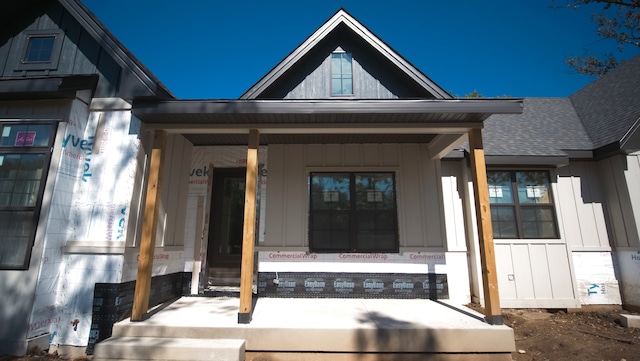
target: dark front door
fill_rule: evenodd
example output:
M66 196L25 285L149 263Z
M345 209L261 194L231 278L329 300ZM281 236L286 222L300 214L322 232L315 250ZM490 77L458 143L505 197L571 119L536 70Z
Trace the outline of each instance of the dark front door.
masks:
M213 196L211 204L210 229L208 251L208 263L213 272L213 276L222 272L228 277L233 275L235 269L239 275L242 247L246 168L213 168Z

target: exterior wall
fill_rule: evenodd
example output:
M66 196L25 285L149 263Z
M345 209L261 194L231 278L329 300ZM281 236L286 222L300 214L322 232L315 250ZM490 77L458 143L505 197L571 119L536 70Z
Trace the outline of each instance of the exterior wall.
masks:
M462 303L470 302L468 263L466 251L464 224L458 219L445 218L445 212L461 209L462 204L453 168L447 164L441 167L440 161L432 161L425 146L416 144L327 144L323 145L269 145L269 187L266 209L266 233L264 241L258 244L259 272L303 272L388 273L435 273L447 275L449 299ZM308 231L308 176L311 171L342 171L396 171L396 178L400 247L400 254L309 254Z
M159 205L158 223L152 275L157 276L180 272L184 271L185 257L185 221L186 223L188 181L192 149L192 145L182 135L167 135L164 158L164 172L162 176L160 206ZM129 244L124 253L124 260L122 282L136 280L138 267L139 245L143 218L144 196L142 191L140 194L133 193L136 197L132 203L132 208L136 209L137 214L132 214L130 221L135 229L135 235L130 239L134 244ZM144 134L141 152L147 156L140 155L137 157L146 159L144 169L139 168L132 183L146 185L147 177L147 169L151 146L151 134Z
M592 304L621 304L620 292L617 278L614 271L606 209L609 204L606 198L598 163L589 161L582 162L572 162L567 166L558 169L558 191L556 197L561 216L559 219L563 237L566 241L571 252L574 266L575 280L580 303L585 305Z
M308 250L307 220L308 208L308 172L313 171L332 171L336 170L361 171L387 170L396 171L400 247L400 251L444 251L447 245L443 214L438 162L432 161L427 157L427 150L420 145L410 144L395 145L353 144L343 145L269 145L269 194L266 212L266 233L265 242L260 246L284 248L292 250Z
M139 123L132 118L129 110L113 110L103 109L92 111L84 104L76 102L68 121L62 144L58 171L55 181L54 197L51 202L51 214L45 242L44 258L47 262L39 277L36 300L31 317L31 324L45 327L34 327L28 336L33 337L43 333L51 333L50 342L55 345L87 346L91 323L94 287L96 283L118 283L122 280L123 254L128 230L127 217L132 196L138 146Z
M322 61L320 65L308 74L303 81L296 85L291 91L284 95L284 99L313 99L326 98L330 97L331 91L330 87L331 81L331 56L329 55ZM354 56L352 63L354 95L359 98L384 99L393 99L399 97L389 89L368 71L363 66L358 57Z
M607 214L610 227L610 235L615 252L615 259L621 283L620 287L624 305L635 310L640 309L640 186L640 151L627 156L617 156L606 159L599 162L599 169L608 202Z
M50 214L48 209L43 209L40 214L40 218L28 270L0 270L0 293L2 297L0 304L0 354L22 354L26 351L28 334L41 327L46 327L53 323L58 323L57 319L53 318L42 320L42 325L30 323L29 318L34 302L38 275L46 270L48 259L43 255L43 251L48 220ZM56 101L20 101L0 102L0 118L35 119L39 118L65 120L69 117L70 105L69 101ZM45 200L50 200L53 196L53 190L55 183L55 175L57 170L53 160L60 157L60 150L65 127L62 123L58 128L55 146L57 152L53 155L45 188L44 196ZM46 269L41 271L41 267Z

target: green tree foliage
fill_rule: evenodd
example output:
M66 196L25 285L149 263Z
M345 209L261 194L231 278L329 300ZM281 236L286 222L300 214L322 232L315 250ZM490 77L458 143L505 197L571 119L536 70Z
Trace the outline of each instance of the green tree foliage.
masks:
M640 47L640 0L551 0L556 4L562 2L562 5L555 5L556 8L562 8L577 9L581 7L593 4L599 6L599 9L592 14L592 18L597 28L597 34L606 39L611 39L616 41L618 45L618 50L621 51L627 46L631 46ZM612 52L601 56L592 55L578 56L572 56L564 60L568 65L579 73L594 76L600 76L605 74L614 68L620 63Z

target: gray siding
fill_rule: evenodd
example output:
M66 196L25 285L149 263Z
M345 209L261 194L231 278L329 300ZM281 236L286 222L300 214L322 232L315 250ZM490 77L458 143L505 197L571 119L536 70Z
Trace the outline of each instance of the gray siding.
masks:
M420 85L406 73L390 62L361 38L344 27L339 27L319 43L307 54L283 74L258 97L260 98L283 99L316 99L339 98L377 99L412 98L435 98L432 94ZM353 96L332 97L330 91L331 59L331 53L339 49L352 54L353 66Z
M635 155L623 156L616 156L600 161L599 166L600 179L604 186L608 204L610 227L610 235L616 248L640 248L640 193L638 185L640 181L640 155L636 153Z

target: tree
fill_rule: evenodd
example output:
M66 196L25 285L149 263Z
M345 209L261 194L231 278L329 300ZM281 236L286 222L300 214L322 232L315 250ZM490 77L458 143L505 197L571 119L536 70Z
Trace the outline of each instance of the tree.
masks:
M602 8L591 15L597 27L597 34L606 39L612 39L616 41L618 45L618 50L621 51L627 46L631 46L640 47L640 0L553 0L553 2L559 1L563 1L565 4L557 7L574 9L591 4L595 4L602 5ZM610 53L599 57L595 55L575 56L569 57L565 61L568 65L579 73L594 76L600 76L605 74L614 68L620 63L616 58L613 53Z

